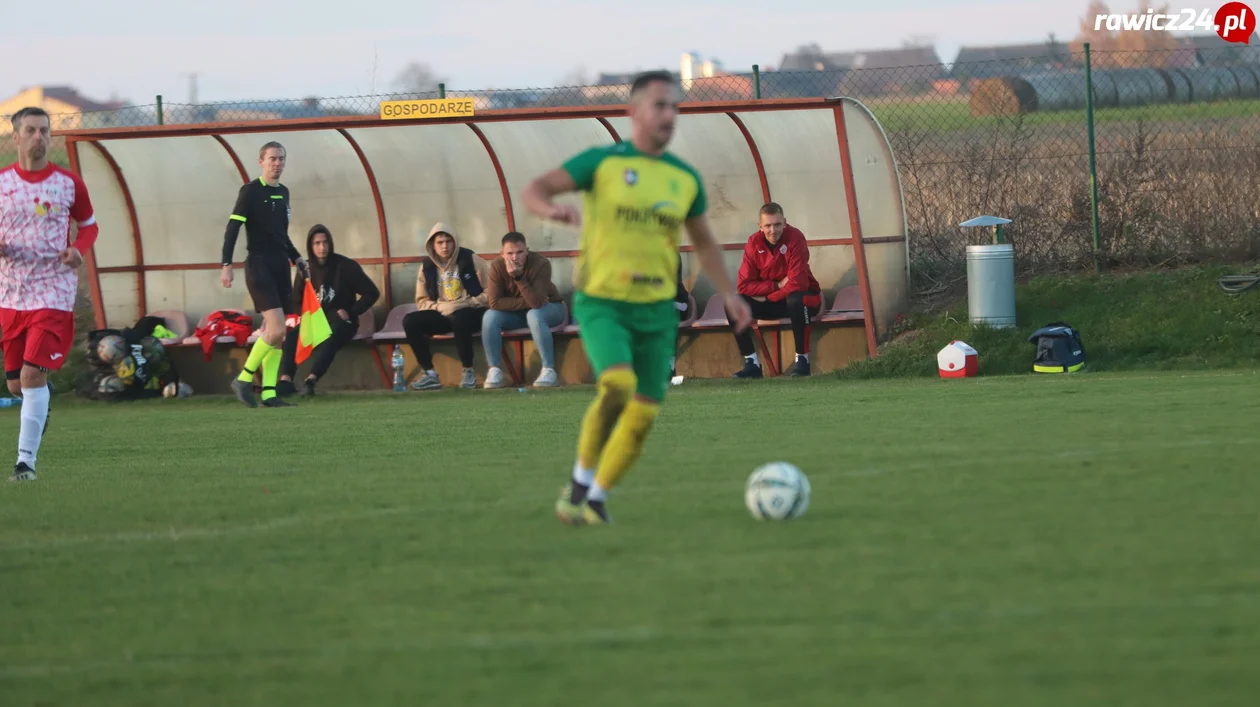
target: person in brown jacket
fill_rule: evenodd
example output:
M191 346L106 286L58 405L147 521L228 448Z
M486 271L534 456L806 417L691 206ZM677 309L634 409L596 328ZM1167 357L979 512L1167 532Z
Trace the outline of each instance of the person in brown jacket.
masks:
M523 234L513 231L503 236L501 256L491 262L486 293L489 310L483 316L481 327L482 339L489 368L484 385L487 389L500 388L505 383L501 367L502 335L503 330L528 328L542 360L542 369L534 387L554 387L558 380L555 365L554 344L551 329L564 323L566 309L552 278L551 263L545 256L529 251Z
M417 274L416 301L418 311L407 314L402 321L406 338L424 372L410 387L417 390L433 390L441 387L428 344L429 336L452 333L463 368L460 387L475 388L476 376L473 367L473 336L481 325L487 301L484 285L488 278L488 266L471 250L459 246L454 229L439 222L431 230L426 243L427 256L422 262Z

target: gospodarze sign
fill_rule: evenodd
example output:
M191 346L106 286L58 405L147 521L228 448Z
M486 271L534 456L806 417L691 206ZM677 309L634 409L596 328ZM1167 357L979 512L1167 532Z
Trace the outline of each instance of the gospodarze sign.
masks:
M474 102L472 98L448 98L446 99L433 99L386 101L380 102L380 120L400 120L425 119L474 116Z

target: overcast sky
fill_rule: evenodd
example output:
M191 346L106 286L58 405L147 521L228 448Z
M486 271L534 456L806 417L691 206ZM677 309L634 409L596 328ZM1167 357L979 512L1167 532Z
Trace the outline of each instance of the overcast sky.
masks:
M678 70L680 53L690 51L721 60L729 69L777 65L784 52L814 41L827 51L890 48L913 36L932 36L943 61L952 62L960 45L1042 41L1052 32L1063 41L1074 37L1089 0L696 0L338 0L124 0L117 4L93 0L57 0L30 12L6 12L0 33L7 60L0 63L0 95L10 95L25 85L72 84L87 96L101 100L115 96L141 105L160 93L168 103L188 101L189 73L197 72L200 101L354 95L388 92L400 70L410 61L426 62L455 89L550 87L582 67L588 74L662 67ZM1112 10L1133 11L1138 0L1111 3Z

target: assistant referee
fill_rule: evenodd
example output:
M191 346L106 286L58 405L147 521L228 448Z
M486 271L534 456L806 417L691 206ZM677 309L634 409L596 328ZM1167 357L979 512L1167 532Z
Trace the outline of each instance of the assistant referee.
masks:
M238 398L249 407L256 407L252 385L255 373L261 365L263 374L262 403L265 407L293 406L277 397L275 389L282 356L286 314L292 314L290 260L305 272L307 264L289 237L288 230L291 212L289 189L278 182L285 166L287 154L282 144L273 141L262 145L258 157L263 176L241 187L224 236L221 282L225 288L231 288L234 276L232 265L235 246L242 224L246 231L245 280L256 310L263 315L263 328L241 372L231 385Z

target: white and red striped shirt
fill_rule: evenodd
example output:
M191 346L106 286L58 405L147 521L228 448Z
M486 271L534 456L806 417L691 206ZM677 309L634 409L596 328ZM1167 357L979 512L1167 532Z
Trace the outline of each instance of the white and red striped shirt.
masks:
M78 280L77 269L61 264L58 254L68 247L72 218L79 228L74 245L83 254L90 248L99 233L86 187L78 175L52 164L36 172L23 170L16 163L0 170L0 308L16 310L52 309L66 311L74 311Z

